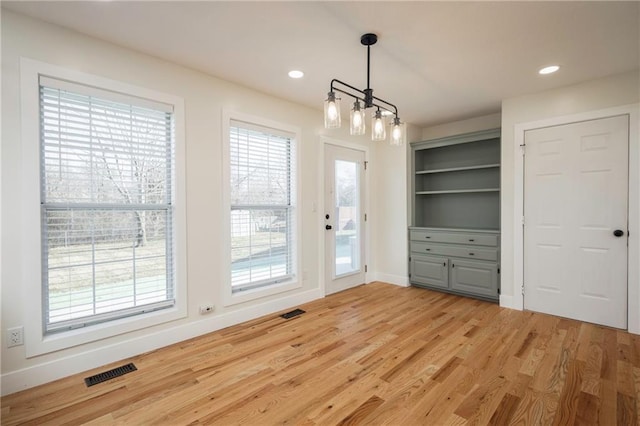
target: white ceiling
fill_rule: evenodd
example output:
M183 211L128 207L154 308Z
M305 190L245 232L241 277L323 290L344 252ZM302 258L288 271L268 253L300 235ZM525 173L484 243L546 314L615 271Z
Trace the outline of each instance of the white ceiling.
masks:
M640 2L220 2L126 2L108 1L86 2L12 2L2 1L3 7L214 75L279 97L320 109L333 77L362 89L366 88L366 48L360 44L360 36L369 31L379 35L378 43L371 48L371 84L375 95L397 105L402 119L422 127L499 111L502 99L638 69L640 60ZM562 68L557 74L540 77L536 72L541 66L558 63ZM293 81L286 74L291 69L304 70L305 78Z

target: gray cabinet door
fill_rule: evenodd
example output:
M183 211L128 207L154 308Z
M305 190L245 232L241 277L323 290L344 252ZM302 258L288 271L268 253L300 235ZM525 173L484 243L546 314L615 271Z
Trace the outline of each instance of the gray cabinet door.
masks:
M436 287L447 289L449 288L448 281L448 259L442 257L418 255L412 255L410 265L411 281Z
M473 294L488 296L494 298L498 296L498 269L497 264L464 260L452 260L450 262L451 289L462 292Z

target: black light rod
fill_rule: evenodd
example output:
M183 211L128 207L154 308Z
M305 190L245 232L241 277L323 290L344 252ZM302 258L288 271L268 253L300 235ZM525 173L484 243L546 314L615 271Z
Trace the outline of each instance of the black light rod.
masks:
M337 79L332 79L330 85L330 91L334 91L334 84L334 83L338 83L350 88L351 89L361 93L361 94L365 95L365 92L352 86ZM344 93L353 97L356 97L346 92L342 91L338 89L335 89L337 91L341 91L339 92Z
M337 79L332 79L330 85L330 91L336 91L366 102L364 98L361 98L352 94L348 92L334 87L334 83L338 83L358 92L365 95L365 92L352 86ZM376 104L372 104L378 108L382 108L386 110L394 113L397 118L398 114L398 111L395 105L380 98L373 96L372 98L387 105L392 107L393 111L386 107Z
M370 45L367 45L367 90L370 90Z
M397 117L398 115L397 107L395 105L388 102L380 98L373 96L373 100L374 99L387 105L393 107L395 116ZM382 106L383 109L387 110L391 112L393 112L390 110ZM379 105L375 104L374 103L375 106L380 107Z

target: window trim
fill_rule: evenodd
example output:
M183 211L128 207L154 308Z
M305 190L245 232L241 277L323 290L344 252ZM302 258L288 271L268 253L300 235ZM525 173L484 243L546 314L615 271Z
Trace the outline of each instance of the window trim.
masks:
M22 172L22 229L25 237L22 242L22 299L24 316L25 348L27 358L99 340L187 317L186 247L185 162L184 117L184 102L182 98L114 80L21 57L20 63ZM41 75L78 83L174 106L175 144L175 179L173 187L174 217L174 230L175 292L176 302L175 307L52 334L45 334L43 329L44 317L42 286L43 273L39 255L42 243L41 234L40 209L33 206L40 206L40 141L39 122L39 79Z
M230 306L294 290L302 287L301 260L301 184L300 160L301 132L299 127L240 112L223 109L222 116L222 163L223 181L222 202L223 210L222 214L223 222L223 266L221 270L220 282L222 282L221 297L224 306ZM295 181L295 197L293 201L295 222L294 235L295 246L293 254L294 258L294 278L281 283L276 283L262 287L233 293L230 280L231 272L231 244L230 159L230 130L232 121L239 121L258 126L271 128L280 133L284 132L294 135L292 142L294 146L294 155L293 160L296 166Z

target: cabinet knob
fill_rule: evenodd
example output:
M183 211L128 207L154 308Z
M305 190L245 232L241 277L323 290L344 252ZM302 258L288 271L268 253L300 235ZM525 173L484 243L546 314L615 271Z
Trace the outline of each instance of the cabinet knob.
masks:
M425 236L426 239L430 239L432 237L428 236Z
M476 240L474 239L469 239L470 242L474 242Z
M454 268L455 266L455 264L452 264L451 267Z
M446 262L443 262L443 266L446 266Z
M473 253L469 253L470 256L473 256L475 254Z
M429 248L424 249L427 251L428 251L432 250Z

